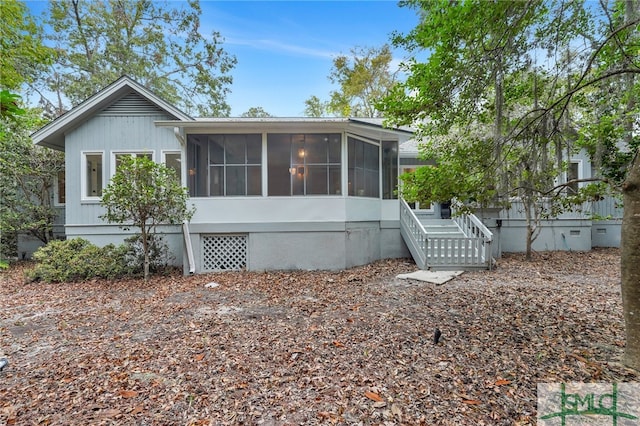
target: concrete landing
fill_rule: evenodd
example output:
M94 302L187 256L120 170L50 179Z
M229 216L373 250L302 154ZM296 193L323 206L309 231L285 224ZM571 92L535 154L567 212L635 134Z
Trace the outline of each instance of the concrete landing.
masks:
M462 274L464 271L433 271L419 270L412 273L403 274L399 274L396 278L401 279L410 279L422 281L436 284L441 285Z

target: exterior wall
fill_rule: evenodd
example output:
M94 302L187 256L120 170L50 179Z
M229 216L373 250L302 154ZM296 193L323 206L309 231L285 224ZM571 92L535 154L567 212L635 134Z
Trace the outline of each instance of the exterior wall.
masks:
M588 220L572 219L558 219L556 220L543 222L541 232L533 243L532 248L537 251L588 251L592 249L591 238L591 222ZM500 230L499 240L495 242L499 244L501 252L524 252L526 249L526 224L524 220L516 219L503 220Z
M174 135L172 129L155 127L154 121L168 118L164 115L144 116L127 116L97 115L77 128L66 136L65 164L66 172L66 227L101 225L105 223L98 217L104 213L99 201L82 200L81 193L81 183L84 171L82 167L82 153L86 151L103 152L103 178L105 187L113 172L111 168L111 155L112 151L147 150L152 150L156 161L161 161L161 150L181 150L180 144Z
M85 239L98 246L104 246L110 244L120 245L128 238L138 233L136 227L126 231L117 226L101 224L96 226L72 226L66 228L66 239L81 238ZM170 263L173 266L181 266L183 263L183 257L184 247L182 229L176 226L162 226L158 228L158 232L163 238L168 247L171 256Z
M197 273L204 272L202 262L204 256L202 238L206 235L246 235L248 239L248 251L247 268L251 270L287 270L291 269L334 270L370 263L382 258L408 257L409 253L400 235L399 228L399 200L384 200L359 197L308 197L246 197L194 198L190 200L196 207L196 212L189 226Z
M97 245L102 246L110 243L119 244L137 232L135 228L124 232L120 227L106 223L99 216L105 213L98 200L82 200L81 185L84 171L82 167L82 154L87 151L103 153L103 180L105 187L113 173L112 166L112 152L133 151L153 151L153 157L156 162L162 161L162 151L181 151L181 146L173 133L172 129L155 127L154 121L171 118L165 114L156 113L149 115L128 115L98 114L66 135L65 146L65 159L66 177L65 234L68 239L82 237ZM183 261L183 245L180 227L164 227L159 230L166 233L165 239L174 258L173 264L181 265Z
M585 212L566 213L553 220L543 221L540 234L533 243L533 249L538 251L561 250L587 251L595 247L620 247L622 208L616 205L616 201L612 198L607 198L601 201L585 206ZM526 247L525 237L526 233L526 223L520 207L516 202L510 210L500 212L499 217L502 221L498 233L494 232L500 239L496 238L502 252L520 252L525 251ZM601 220L591 220L591 213L607 219ZM485 221L492 231L492 223L496 221L490 219Z
M622 219L613 219L615 220L594 221L592 224L591 235L593 247L620 247L621 239L621 231Z

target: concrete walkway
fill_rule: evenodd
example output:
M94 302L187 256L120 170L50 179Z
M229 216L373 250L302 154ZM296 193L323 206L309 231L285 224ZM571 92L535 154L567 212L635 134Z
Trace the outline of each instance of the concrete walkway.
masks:
M403 274L399 274L396 278L401 279L409 279L422 281L436 284L441 285L462 274L464 271L435 271L419 270L412 273Z

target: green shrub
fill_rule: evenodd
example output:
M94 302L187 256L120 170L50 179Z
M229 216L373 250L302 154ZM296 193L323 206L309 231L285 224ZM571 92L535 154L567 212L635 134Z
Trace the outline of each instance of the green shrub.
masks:
M112 244L102 247L98 247L81 238L59 241L53 241L38 249L33 256L37 263L33 270L28 273L28 277L34 281L57 282L67 282L80 281L93 278L102 278L113 279L125 276L131 273L124 260L126 250L124 246L116 246Z
M150 259L149 269L151 273L165 273L169 268L168 266L173 257L170 252L167 244L161 235L155 234L148 235L149 247L149 261ZM144 264L144 252L142 242L142 236L137 234L125 240L126 251L125 256L125 263L132 273L139 274L143 274Z

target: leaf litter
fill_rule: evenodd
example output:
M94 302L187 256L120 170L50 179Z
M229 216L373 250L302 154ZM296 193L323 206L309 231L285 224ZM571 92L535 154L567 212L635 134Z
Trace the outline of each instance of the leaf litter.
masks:
M18 264L0 277L0 357L8 358L9 364L0 374L0 425L60 425L83 424L108 425L224 425L247 424L290 425L532 425L536 423L536 385L541 382L589 382L638 381L637 373L620 364L624 343L619 271L620 253L618 249L600 249L585 253L571 252L538 253L531 263L518 254L504 256L493 271L466 272L444 285L396 279L397 274L415 271L415 264L409 259L387 260L343 271L228 272L193 276L168 275L150 280L95 281L63 284L26 283L23 277L28 264ZM433 341L436 328L442 335Z

